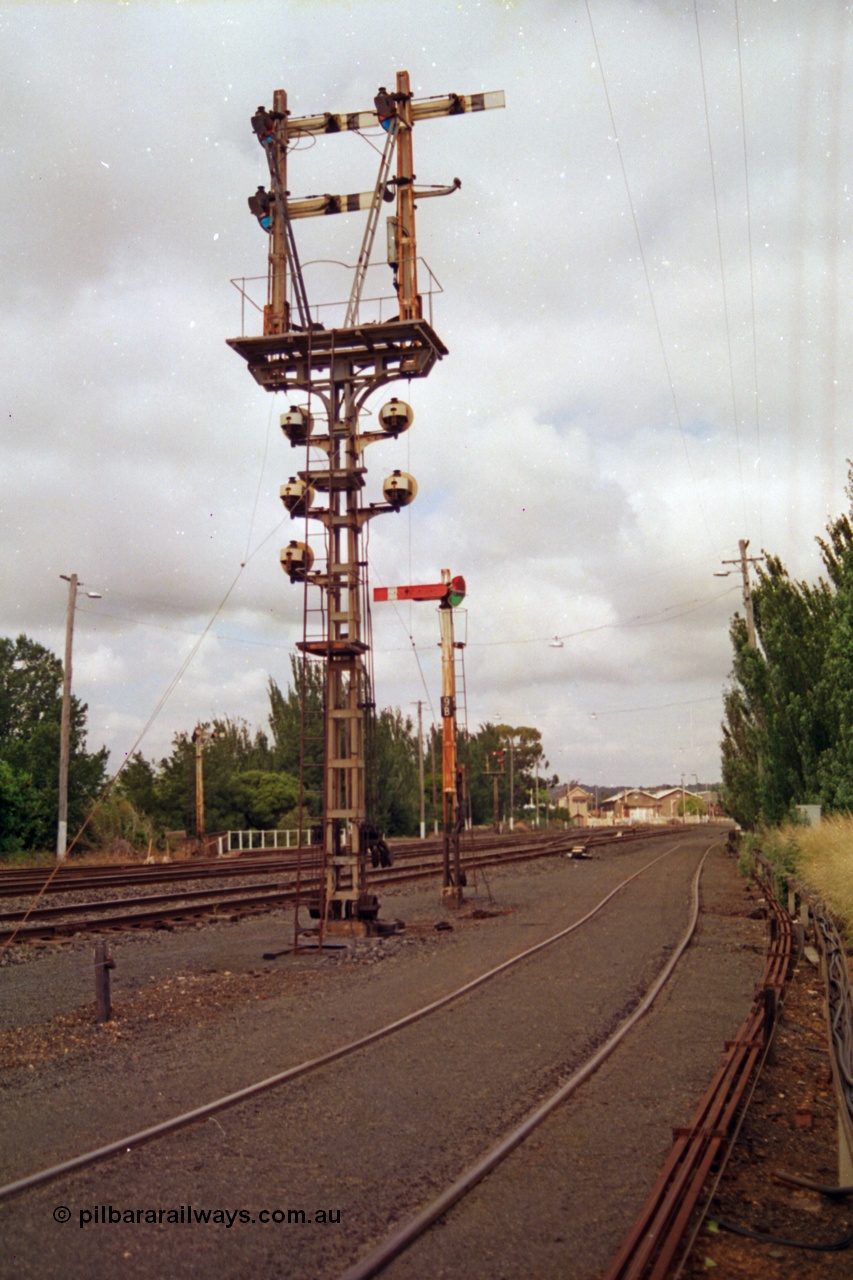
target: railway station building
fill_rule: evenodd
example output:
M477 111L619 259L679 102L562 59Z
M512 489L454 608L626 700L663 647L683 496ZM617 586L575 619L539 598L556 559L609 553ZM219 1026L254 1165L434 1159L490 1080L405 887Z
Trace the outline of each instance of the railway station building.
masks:
M600 804L601 816L612 815L612 820L617 823L652 823L661 821L661 802L653 793L640 789L629 789L609 797Z

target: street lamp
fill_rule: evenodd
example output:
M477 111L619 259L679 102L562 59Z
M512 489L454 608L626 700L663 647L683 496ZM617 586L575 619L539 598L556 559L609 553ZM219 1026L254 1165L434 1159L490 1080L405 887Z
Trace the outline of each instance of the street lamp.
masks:
M78 589L84 584L79 582L76 574L68 575L60 574L61 578L69 583L69 592L67 613L60 734L60 750L58 816L56 859L59 863L65 859L67 846L67 802L70 747L71 691L72 649L74 614ZM100 593L86 592L88 598L101 599Z

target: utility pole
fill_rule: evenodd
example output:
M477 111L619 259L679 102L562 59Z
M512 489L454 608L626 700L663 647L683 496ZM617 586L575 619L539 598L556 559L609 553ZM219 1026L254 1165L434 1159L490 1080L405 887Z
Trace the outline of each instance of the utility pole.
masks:
M68 777L70 753L70 720L73 629L78 579L76 574L59 575L69 582L67 610L60 734L59 794L58 805L58 821L56 859L61 862L66 857L67 841L67 807Z
M424 840L426 835L425 810L424 763L422 716L422 701L418 700L417 704L418 712L418 753L419 787L420 840Z
M753 605L749 577L749 563L757 564L764 560L764 556L754 557L748 557L746 553L749 545L749 539L740 539L739 544L740 555L737 559L723 560L723 564L739 566L742 574L743 592L743 599L748 636L749 647L755 649L757 645L754 621ZM734 570L730 569L723 572L718 572L713 575L721 578L729 576Z
M509 811L509 828L511 832L514 831L514 741L511 734L508 740L510 759L510 788Z
M493 823L495 832L499 831L500 827L498 782L500 777L505 776L505 752L503 748L487 753L485 775L493 778Z
M73 631L77 592L81 584L76 574L67 575L61 574L61 578L69 583L66 627L60 731L60 748L56 858L59 863L65 859L67 848L67 809L70 750L72 660ZM86 592L88 597L94 599L102 598L98 592Z
M436 728L433 724L430 730L430 759L432 790L432 801L433 833L436 837L439 833L437 800L436 789L436 773L435 750Z
M206 745L219 737L219 733L211 732L209 722L197 726L192 733L191 740L194 745L195 753L195 793L196 835L201 853L205 834L204 785L203 780L203 750Z

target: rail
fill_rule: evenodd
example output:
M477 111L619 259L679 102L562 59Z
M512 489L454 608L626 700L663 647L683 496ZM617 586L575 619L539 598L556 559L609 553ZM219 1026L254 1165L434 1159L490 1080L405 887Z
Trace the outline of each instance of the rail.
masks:
M787 881L789 914L798 918L804 929L811 920L821 961L821 971L824 982L831 1069L838 1110L839 1164L839 1185L853 1185L853 997L846 951L831 911L815 893L792 876Z
M760 881L770 910L768 947L763 982L758 988L751 1008L735 1039L727 1045L724 1060L686 1128L676 1131L672 1149L641 1211L602 1280L659 1280L677 1274L688 1254L713 1193L705 1190L713 1170L718 1179L735 1141L745 1109L746 1098L754 1076L769 1051L790 966L793 936L790 917L771 894L772 870L767 863L762 864L768 881Z
M596 916L629 885L675 852L676 846L657 856L625 878L605 895L584 915L559 931L523 950L451 991L379 1028L329 1051L159 1123L0 1186L0 1203L72 1172L129 1151L313 1072L382 1040L448 1006L576 932ZM558 1092L551 1101L551 1109L593 1072L656 998L692 937L698 913L698 887L701 864L693 879L691 920L685 935L639 1004L608 1040ZM535 1113L535 1124L545 1117L545 1107ZM522 1139L514 1136L512 1143L507 1142L505 1154ZM401 1251L398 1241L394 1251Z

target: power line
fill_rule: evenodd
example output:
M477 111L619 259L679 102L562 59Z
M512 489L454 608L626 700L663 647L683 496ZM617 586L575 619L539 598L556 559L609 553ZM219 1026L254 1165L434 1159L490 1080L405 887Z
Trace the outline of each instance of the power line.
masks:
M720 694L706 697L676 701L640 707L621 708L590 712L590 717L595 719L607 716L629 714L667 709L680 706L691 706L709 702L718 702L722 699Z
M415 660L434 724L437 724L437 719L415 640L411 628L407 627L397 606L396 602L391 602L394 612L410 643L412 652ZM376 570L373 560L369 558L370 567L371 571L381 585L386 585Z
M571 632L552 635L493 641L470 641L468 647L492 647L521 644L538 644L549 643L556 639L563 641L610 629L625 629L641 626L658 625L675 621L715 602L732 593L737 588L729 588L714 596L690 601L670 606L647 615L639 615L624 622L605 623ZM670 614L677 609L683 610L673 617L665 617L661 615Z
M735 386L731 331L720 221L719 205L712 138L697 0L694 0L694 11L707 140L714 207L719 265L723 302L724 322L726 337L730 388L738 468L744 523L747 524L746 502Z
M701 498L693 468L665 345L634 202L628 178L618 131L591 12L589 0L585 0L586 9L617 153L645 279L651 309L676 420L681 437L690 477L699 510L708 535L710 545L714 547L714 539Z
M741 34L740 29L739 2L734 0L740 109L747 225L747 235L750 295L750 309L753 367L753 402L755 419L758 483L759 528L760 538L763 543L763 488L761 472L761 422L758 368L757 332L755 297L755 281L749 169L746 119L745 110Z

